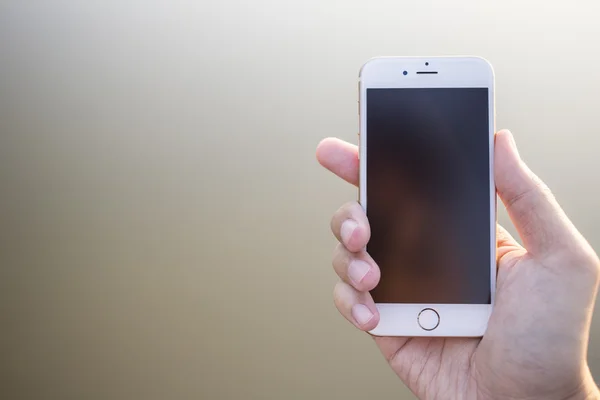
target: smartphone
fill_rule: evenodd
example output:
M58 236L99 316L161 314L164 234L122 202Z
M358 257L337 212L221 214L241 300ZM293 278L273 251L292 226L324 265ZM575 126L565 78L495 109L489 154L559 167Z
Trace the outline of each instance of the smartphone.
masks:
M493 172L495 118L493 69L486 60L476 57L382 57L370 60L362 68L359 75L360 165L359 201L365 210L370 223L371 237L366 249L382 271L380 282L371 292L380 314L380 322L370 333L377 336L409 336L478 337L484 335L494 302L496 275L496 195Z

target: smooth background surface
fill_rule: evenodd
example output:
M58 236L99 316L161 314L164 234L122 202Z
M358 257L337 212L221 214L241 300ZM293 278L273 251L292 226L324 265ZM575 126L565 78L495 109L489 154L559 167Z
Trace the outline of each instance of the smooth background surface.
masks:
M334 243L328 226L331 213L345 201L356 198L357 191L319 168L313 157L319 139L331 135L357 141L357 71L366 59L379 55L477 54L490 59L496 70L498 126L512 128L525 159L549 183L571 217L596 248L600 248L598 201L598 95L600 91L598 6L596 2L365 1L59 1L1 1L0 7L0 398L21 399L407 399L412 398L386 366L370 338L353 330L334 309L331 293L335 277L329 262ZM595 319L589 362L600 377L600 326Z

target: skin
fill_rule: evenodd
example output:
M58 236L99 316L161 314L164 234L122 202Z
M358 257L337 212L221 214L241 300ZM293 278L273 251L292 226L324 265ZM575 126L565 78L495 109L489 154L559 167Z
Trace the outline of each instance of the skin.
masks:
M511 133L503 129L495 135L495 160L494 171L497 191L522 241L522 246L502 227L497 226L497 282L496 303L484 338L438 338L372 337L392 369L419 399L600 399L600 393L592 378L587 362L587 349L591 320L600 277L600 264L596 253L569 220L549 190L521 159ZM369 292L379 283L380 272L378 267L364 250L370 238L369 222L361 206L354 201L341 207L332 217L331 228L339 243L334 252L333 267L341 280L334 288L335 304L341 314L358 329L366 332L378 324L379 315ZM358 185L359 164L357 147L337 139L329 138L322 141L317 148L317 159L324 167L351 184Z

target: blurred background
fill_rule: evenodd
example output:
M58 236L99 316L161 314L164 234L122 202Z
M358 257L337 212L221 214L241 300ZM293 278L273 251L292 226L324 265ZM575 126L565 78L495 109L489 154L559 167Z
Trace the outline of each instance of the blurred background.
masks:
M329 229L329 217L343 202L357 198L357 191L317 166L313 149L322 137L333 136L357 142L357 71L368 58L381 55L481 55L493 63L496 73L498 126L512 129L525 159L551 187L570 216L596 249L600 249L600 214L597 209L597 183L600 176L598 113L600 84L598 4L593 1L550 2L544 1L254 1L0 1L0 399L412 399L411 395L387 367L371 339L353 329L334 309L331 292L336 278L329 263L334 241ZM596 377L600 377L600 325L595 318L590 349L590 363ZM503 209L499 221L508 224Z

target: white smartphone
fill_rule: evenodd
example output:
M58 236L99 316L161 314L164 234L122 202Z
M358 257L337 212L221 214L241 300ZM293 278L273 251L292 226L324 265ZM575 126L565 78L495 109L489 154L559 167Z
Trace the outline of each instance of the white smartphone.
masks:
M381 270L380 284L371 292L380 314L380 322L370 333L377 336L443 336L478 337L484 335L494 302L496 275L496 195L493 170L495 119L493 69L486 60L476 57L382 57L370 60L362 67L359 78L360 162L359 200L367 214L371 229L371 237L366 249Z

